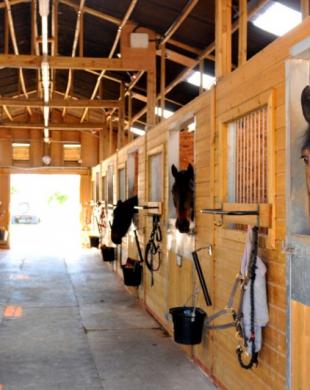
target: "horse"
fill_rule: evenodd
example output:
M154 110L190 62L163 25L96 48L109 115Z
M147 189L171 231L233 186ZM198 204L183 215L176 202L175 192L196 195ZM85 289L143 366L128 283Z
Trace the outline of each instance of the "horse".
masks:
M193 166L189 163L186 170L178 170L173 163L171 171L175 181L172 187L173 202L176 209L177 218L175 227L182 233L188 233L190 229L190 223L194 218L194 170Z
M129 228L134 215L134 213L137 211L133 208L138 205L138 197L134 196L124 201L119 200L113 212L113 221L111 227L111 239L114 244L121 244L123 238L126 234Z
M301 104L304 117L308 124L308 127L305 133L302 146L301 149L301 157L303 160L305 164L306 174L306 179L308 194L310 197L310 87L308 84L303 90L301 96Z

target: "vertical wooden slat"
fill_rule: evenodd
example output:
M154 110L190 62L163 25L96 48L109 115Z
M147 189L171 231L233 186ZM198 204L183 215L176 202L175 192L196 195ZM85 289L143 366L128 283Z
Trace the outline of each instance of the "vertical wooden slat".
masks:
M130 143L133 139L133 134L130 130L130 129L132 125L132 90L130 89L128 93L128 140Z

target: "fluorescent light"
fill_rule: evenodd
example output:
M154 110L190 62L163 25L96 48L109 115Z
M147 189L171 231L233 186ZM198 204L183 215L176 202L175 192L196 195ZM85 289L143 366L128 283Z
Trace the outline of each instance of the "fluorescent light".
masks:
M203 73L203 88L205 89L209 89L215 84L216 80L217 79L213 76ZM185 80L189 83L196 86L200 87L200 73L199 71L195 71Z
M254 16L251 20L254 25L259 28L266 31L271 33L277 36L282 36L296 26L302 21L302 14L299 12L276 1L271 1L257 13Z
M143 136L145 134L145 130L139 128L133 127L130 128L130 132L131 132L136 135L141 136Z
M64 148L71 149L79 148L82 146L79 144L64 144Z
M47 16L43 16L41 17L42 33L42 51L43 55L47 55L48 53L48 21Z
M171 116L175 113L172 111L164 109L163 117L166 118L172 117ZM161 107L157 107L156 105L155 109L155 113L156 115L161 117L162 116L161 113L162 112Z
M39 12L41 17L45 16L46 18L49 14L49 0L39 0Z
M12 146L15 147L29 147L30 145L30 143L23 143L15 142L17 143L12 143Z

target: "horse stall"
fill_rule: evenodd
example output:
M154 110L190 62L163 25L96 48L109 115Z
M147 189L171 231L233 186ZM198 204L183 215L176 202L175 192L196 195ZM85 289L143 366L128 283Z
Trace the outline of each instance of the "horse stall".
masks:
M213 377L222 388L284 389L287 382L297 389L307 389L309 385L305 378L306 363L309 350L309 280L302 276L310 272L306 261L309 245L308 197L300 154L300 138L307 126L302 115L300 96L303 87L309 83L309 41L298 44L308 36L310 22L309 17L298 27L269 45L241 67L217 81L216 85L181 108L171 117L157 124L142 137L137 138L100 164L101 177L109 184L108 169L113 166L113 196L109 193L101 199L109 205L138 194L138 216L121 245L115 270L121 275L120 263L131 257L139 261L134 232L136 228L143 256L154 226L161 229L162 237L157 243L160 249L160 260L154 255L152 273L144 263L142 285L129 290L138 296L145 307L169 333L173 334L173 325L168 311L173 307L185 305L198 307L207 313L207 319L221 310L223 315L204 326L201 344L181 346L194 361ZM234 296L231 291L240 269L241 260L247 240L248 226L256 226L258 254L267 270L266 277L268 308L266 324L262 322L262 344L256 369L242 369L235 350L242 342L235 337L235 326L220 329L215 325L231 323L239 303L239 288ZM175 226L178 215L172 195L174 179L177 170L186 170L191 163L194 171L194 212L186 232L182 232ZM198 251L202 272L212 301L207 304L191 252ZM247 353L243 350L241 359L246 367ZM188 133L188 125L195 122L195 130ZM229 300L233 295L235 299L231 307Z

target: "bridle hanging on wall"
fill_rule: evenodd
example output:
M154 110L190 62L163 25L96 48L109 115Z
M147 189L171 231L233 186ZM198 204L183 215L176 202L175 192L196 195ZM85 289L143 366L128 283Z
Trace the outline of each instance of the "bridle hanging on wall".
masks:
M155 214L152 216L153 222L152 229L149 240L146 246L145 251L145 262L147 267L151 273L151 286L155 285L154 284L154 277L153 273L159 270L161 265L161 255L160 244L159 244L162 240L162 234L160 226L160 216ZM154 258L157 257L157 264L154 263Z
M253 237L249 262L247 268L247 274L243 275L240 271L237 275L230 294L227 305L221 310L206 318L205 327L208 329L220 330L235 327L238 336L242 339L242 344L237 345L236 352L238 360L241 367L245 369L250 369L254 366L258 366L258 352L256 352L255 312L255 292L254 287L256 276L257 265L258 247L259 217L259 210L247 211L224 211L220 209L204 209L200 212L208 214L219 214L223 217L225 215L257 215L257 225L252 228ZM243 321L244 318L243 305L245 294L249 284L250 292L249 296L250 304L250 337L247 338ZM232 316L234 321L226 323L211 325L211 322L220 317L230 313ZM237 311L233 307L233 300L241 283L241 288L240 297ZM244 355L250 355L250 360L247 362L244 361ZM250 348L251 354L248 353L249 347L249 343L251 343Z

